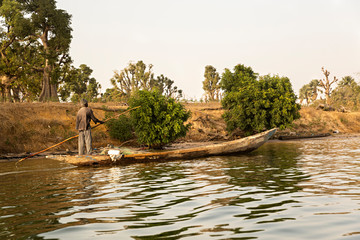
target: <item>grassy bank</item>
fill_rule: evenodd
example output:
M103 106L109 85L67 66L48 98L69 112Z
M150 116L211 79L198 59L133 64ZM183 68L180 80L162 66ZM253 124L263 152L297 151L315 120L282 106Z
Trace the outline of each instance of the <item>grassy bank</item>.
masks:
M53 145L77 134L75 127L75 119L79 106L71 103L2 103L0 106L0 154L13 153L36 152ZM327 112L305 107L300 110L301 115L301 119L294 122L293 127L280 132L279 134L310 133L323 133L332 132L336 130L342 133L360 133L360 112L351 113ZM192 103L185 106L193 112L190 121L192 124L191 130L186 137L180 140L188 142L195 141L207 141L227 139L227 134L225 130L225 124L221 117L223 111L219 103ZM107 144L120 145L121 142L111 139L108 134L105 126L101 126L93 130L93 141L94 147L106 146ZM99 103L95 104L90 104L96 117L103 119L107 111L114 111L127 108L120 104L112 103L106 104ZM77 149L77 139L66 142L55 150L69 150L73 151Z
M15 152L13 153L26 152L31 152L41 150L72 136L77 135L77 131L75 129L75 117L79 107L73 104L47 103L17 103L15 104L0 104L0 133L2 137L0 143L0 153ZM77 144L76 140L73 140L66 143L59 148L63 150L70 149L75 149ZM100 140L105 137L104 131L99 131L93 134ZM100 118L104 116L100 112L96 111L96 115ZM96 144L99 142L96 139Z

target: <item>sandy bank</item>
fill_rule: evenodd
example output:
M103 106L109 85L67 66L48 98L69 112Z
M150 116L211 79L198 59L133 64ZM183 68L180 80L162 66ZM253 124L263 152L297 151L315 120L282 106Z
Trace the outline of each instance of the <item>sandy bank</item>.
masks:
M39 151L77 134L75 127L75 119L79 106L71 103L0 103L0 155L11 153L27 153ZM278 131L277 136L287 134L299 134L332 133L336 131L342 134L360 134L360 112L351 113L327 112L306 107L301 109L301 119L295 121L292 127L283 131ZM223 112L219 103L189 103L184 106L193 112L190 121L192 126L189 132L185 138L179 140L179 142L187 142L210 141L224 140L229 138L225 129L226 125L221 116ZM105 126L101 126L93 130L93 143L96 148L107 146L107 144L120 145L120 141L110 139ZM127 108L121 104L111 103L105 104L101 103L89 104L93 109L95 114L99 119L103 119L107 111L114 111ZM77 143L76 139L67 142L53 151L76 151Z

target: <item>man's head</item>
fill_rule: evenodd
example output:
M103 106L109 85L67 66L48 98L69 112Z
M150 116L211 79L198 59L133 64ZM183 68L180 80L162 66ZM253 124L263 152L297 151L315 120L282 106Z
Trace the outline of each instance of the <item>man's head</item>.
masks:
M88 103L86 99L82 99L80 102L81 107L88 107Z

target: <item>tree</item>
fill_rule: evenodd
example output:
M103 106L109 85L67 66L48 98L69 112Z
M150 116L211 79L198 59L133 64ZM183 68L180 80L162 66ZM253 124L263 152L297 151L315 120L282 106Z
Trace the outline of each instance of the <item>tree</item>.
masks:
M2 26L0 33L0 71L1 81L0 86L2 94L2 99L6 101L19 101L20 82L24 80L24 73L27 67L23 60L33 57L26 55L30 52L25 48L33 48L31 43L24 44L28 35L30 34L32 30L30 20L25 17L25 11L22 5L18 2L14 0L4 0L0 8L0 15L3 20L1 24Z
M123 95L122 94L117 87L112 87L114 88L107 88L102 96L102 101L107 102L119 102L123 100L125 96Z
M85 98L89 101L92 101L98 96L101 85L97 82L95 78L91 77L93 70L85 64L81 64L78 68L71 66L67 72L64 72L62 79L65 83L59 86L60 94L62 100L65 101L71 96L71 102L79 102L81 98Z
M146 65L143 61L139 61L136 63L129 63L128 67L127 67L120 71L115 71L112 79L111 80L113 85L120 91L122 95L126 96L128 99L132 94L138 90L151 90L151 83L154 77L152 70L153 64Z
M67 70L65 66L72 62L69 56L69 48L72 37L71 34L71 16L63 10L57 9L55 0L1 0L0 14L2 19L0 34L0 76L1 80L0 87L2 99L19 101L21 99L47 101L51 100L58 101L57 87L62 77L61 70Z
M98 96L100 92L101 86L96 80L95 78L90 78L87 87L87 89L85 98L89 100L90 101L97 101L97 96Z
M319 80L315 79L313 79L310 83L309 85L312 90L311 99L312 102L316 100L318 96L319 92L322 93L322 91L323 90L319 89L320 84Z
M115 71L112 79L110 80L113 87L112 89L107 89L103 97L107 101L119 101L128 99L139 90L144 90L148 91L158 89L156 90L165 96L165 97L178 99L182 97L182 90L177 87L173 85L174 81L166 77L162 74L156 78L154 78L154 74L152 71L153 64L146 65L143 61L139 61L135 64L133 63L129 63L128 67L120 71Z
M309 84L305 84L299 91L299 95L300 103L301 105L305 99L306 101L306 105L308 105L309 104L311 100L312 90L313 90L310 86Z
M208 65L205 67L205 71L204 75L205 79L203 82L203 89L205 92L208 100L209 99L211 101L219 100L220 96L219 97L220 91L220 77L216 70L217 69L210 65Z
M319 88L320 85L319 80L314 79L308 84L306 84L300 89L299 93L300 105L305 99L307 105L312 102L313 102L317 99L319 91L321 93L323 92Z
M177 99L181 98L182 96L182 90L178 89L177 86L173 86L174 83L175 82L170 79L161 74L161 75L157 77L158 78L152 80L151 84L151 88L152 90L157 89L160 93L166 97L171 97Z
M56 8L56 4L55 0L23 0L27 11L31 15L31 19L33 27L33 31L32 38L38 40L41 44L41 48L39 48L43 57L42 65L34 67L43 74L42 81L42 90L39 97L39 101L58 101L57 89L58 81L53 75L54 69L70 61L69 54L69 49L72 37L71 32L72 30L70 26L71 22L71 16L66 11Z
M358 110L358 108L360 101L360 87L355 81L355 79L350 76L344 76L341 81L339 81L337 88L335 88L331 96L333 105L337 107L345 107L350 108L354 110Z
M157 91L147 91L141 90L130 98L129 103L130 109L141 105L141 107L130 112L130 114L137 139L139 143L147 145L152 148L160 148L167 144L172 142L180 137L184 137L189 129L190 125L184 123L190 118L190 112L185 109L182 104L178 103L172 98L168 98L162 95Z
M354 88L359 86L358 85L353 77L349 76L344 76L346 77L343 77L341 81L338 83L338 87L346 87L346 86Z
M334 76L334 78L331 82L329 79L330 72L322 67L322 71L325 77L325 79L320 79L319 81L319 85L324 91L324 92L326 99L326 104L330 105L331 101L330 95L331 95L332 90L331 86L339 80Z
M257 74L253 72L251 68L244 67L243 65L237 65L234 69L234 74L227 69L222 77L222 86L226 86L225 91L225 95L222 101L222 107L226 110L223 117L227 125L227 131L232 132L236 129L243 131L245 135L249 135L258 132L276 127L283 129L290 125L292 121L300 117L299 111L300 105L296 103L296 96L293 91L290 81L287 77L272 76L268 75L260 77L258 81L256 78Z

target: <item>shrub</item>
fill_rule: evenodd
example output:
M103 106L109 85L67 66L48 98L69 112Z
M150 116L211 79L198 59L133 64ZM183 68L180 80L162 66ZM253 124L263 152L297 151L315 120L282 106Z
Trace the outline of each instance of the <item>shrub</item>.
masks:
M222 83L233 83L232 86L227 86L223 88L225 92L225 96L222 102L223 107L227 110L224 114L223 117L227 125L227 129L230 133L236 129L244 131L246 136L258 132L276 127L284 129L292 123L296 119L300 118L299 110L301 106L296 103L296 96L293 91L290 81L287 77L272 76L268 75L260 77L257 81L256 74L252 72L251 68L235 68L234 74L228 70L224 73ZM246 73L240 73L245 69Z
M181 103L177 103L173 98L167 98L156 91L148 92L150 91L138 91L129 101L129 107L132 108L140 105L141 107L130 112L131 119L132 119L135 132L137 139L140 144L145 144L152 148L161 148L165 145L172 142L181 137L185 136L191 124L183 124L190 118L190 112L185 109Z
M127 117L123 115L122 115L117 118L113 119L111 119L105 123L109 131L109 134L111 138L121 140L119 141L124 141L131 140L129 139L133 138L132 129L132 124L130 118Z

